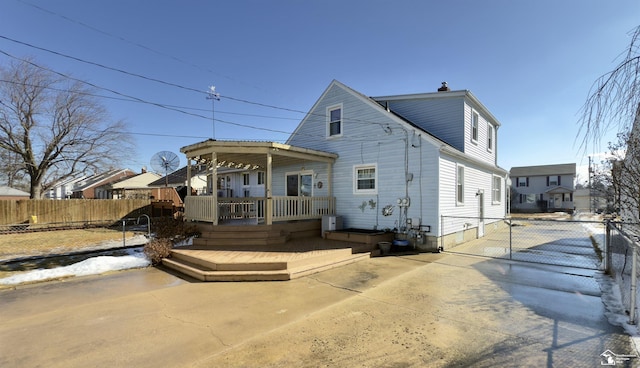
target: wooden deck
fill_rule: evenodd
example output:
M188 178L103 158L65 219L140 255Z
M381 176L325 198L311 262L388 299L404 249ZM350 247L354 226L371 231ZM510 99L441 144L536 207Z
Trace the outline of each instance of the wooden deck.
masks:
M380 253L375 246L364 244L323 239L318 237L292 239L283 244L271 245L227 245L221 244L214 247L202 245L183 247L173 250L171 257L163 260L163 265L167 267L201 281L284 281L318 272L369 258Z

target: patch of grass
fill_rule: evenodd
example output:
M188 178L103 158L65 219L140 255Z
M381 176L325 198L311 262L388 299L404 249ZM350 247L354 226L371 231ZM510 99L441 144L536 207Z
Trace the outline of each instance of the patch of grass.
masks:
M93 228L91 229L81 229L49 231L28 233L8 234L0 235L0 258L8 258L13 255L28 256L32 256L44 254L49 254L53 252L66 253L81 249L85 247L98 244L109 241L121 241L123 236L121 231L103 228ZM132 232L125 232L126 238L131 238L136 234Z

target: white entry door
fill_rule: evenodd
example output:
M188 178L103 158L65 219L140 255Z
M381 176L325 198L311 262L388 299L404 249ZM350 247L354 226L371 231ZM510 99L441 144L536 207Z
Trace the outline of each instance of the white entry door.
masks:
M563 201L562 200L562 194L554 194L553 199L554 197L554 208L562 208Z

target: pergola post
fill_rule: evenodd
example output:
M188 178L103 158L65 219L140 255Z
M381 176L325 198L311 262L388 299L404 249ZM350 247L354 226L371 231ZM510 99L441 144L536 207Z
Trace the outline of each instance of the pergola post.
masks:
M187 157L187 192L186 196L188 197L191 196L192 189L191 182L191 174L192 176L191 168L192 170L191 162L191 158ZM185 197L185 201L186 203L186 199Z
M211 174L212 184L211 182L212 190L212 194L211 192L212 198L212 209L211 213L213 214L212 225L217 227L218 223L218 197L217 184L218 180L217 175L217 155L214 150L211 154L212 176Z
M265 193L266 197L265 210L265 225L272 225L273 217L273 211L272 188L272 156L271 151L267 152L266 163Z

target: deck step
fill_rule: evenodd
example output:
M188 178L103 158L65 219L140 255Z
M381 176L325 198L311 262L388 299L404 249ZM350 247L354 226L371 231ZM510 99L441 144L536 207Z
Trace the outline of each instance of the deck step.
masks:
M228 252L237 254L225 254L218 263L210 254L206 255L205 251L172 251L172 258L163 259L163 265L176 271L202 281L285 281L370 258L370 253L362 253L352 254L350 248L294 253L288 254L289 260L273 258L286 258L285 255L269 254L265 251L259 255L254 255L252 261L250 255L245 252ZM262 255L266 260L259 260Z
M259 245L278 245L285 244L289 238L287 235L283 235L267 237L246 237L242 234L227 234L225 237L219 236L215 238L207 237L201 237L193 239L193 245L198 246L203 246L215 248L217 246L225 246L223 247L234 246Z
M320 272L330 269L338 267L357 262L363 260L371 258L371 255L368 253L356 253L358 254L353 254L338 261L330 263L324 264L307 265L306 267L301 267L297 268L289 269L291 279L297 278Z
M165 258L162 262L164 266L194 278L201 281L285 281L291 279L289 271L285 270L272 270L220 271L213 271L200 268L199 265L191 264L182 260L169 259Z

